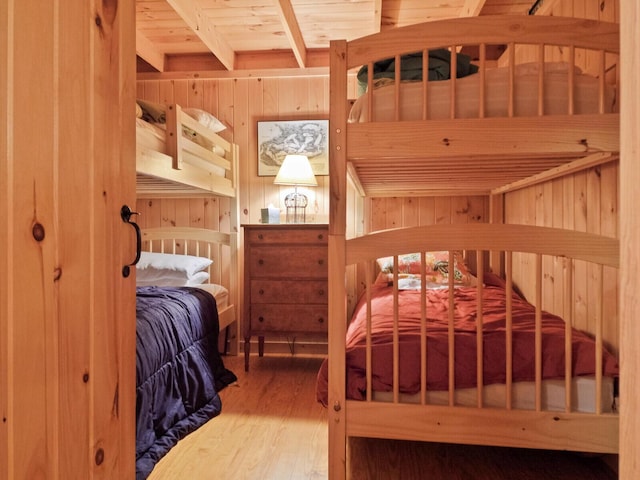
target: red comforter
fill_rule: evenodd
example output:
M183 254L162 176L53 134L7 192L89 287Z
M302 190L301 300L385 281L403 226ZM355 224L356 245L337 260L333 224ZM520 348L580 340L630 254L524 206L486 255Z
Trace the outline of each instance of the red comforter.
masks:
M484 384L504 383L506 376L505 360L506 292L502 287L486 286L483 295L483 358ZM392 391L392 373L393 295L391 286L373 286L372 291L372 337L373 389L377 391ZM455 384L457 388L476 387L476 305L477 289L468 287L455 288ZM448 289L427 290L427 363L428 367L427 388L431 390L448 390ZM420 291L406 290L399 292L400 318L399 326L400 348L400 392L412 394L420 392ZM535 377L535 308L515 293L513 299L513 381L533 381ZM361 400L366 398L365 364L366 302L363 296L347 332L346 348L347 378L347 398ZM563 378L565 366L564 339L565 322L559 317L542 312L542 375L544 379ZM574 329L572 337L573 354L572 365L574 376L595 374L595 344L588 334ZM317 400L327 405L327 361L325 360L318 375ZM603 375L614 376L618 374L617 360L605 350L603 361Z

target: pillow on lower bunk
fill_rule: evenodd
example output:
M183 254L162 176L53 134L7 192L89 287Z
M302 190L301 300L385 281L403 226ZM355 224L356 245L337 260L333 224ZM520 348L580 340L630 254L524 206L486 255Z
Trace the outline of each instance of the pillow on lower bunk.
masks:
M209 280L210 276L208 272L204 271L200 272L198 272L192 276L188 279L185 286L194 286L201 285L205 283Z
M160 286L170 286L185 285L190 282L202 283L208 279L209 274L205 270L214 262L208 258L189 255L174 254L150 252L142 252L139 261L136 265L136 283L140 286L147 286L151 285ZM199 273L201 273L206 273L206 278Z
M437 251L435 252L425 252L425 264L426 281L433 286L444 286L448 285L449 279L449 251ZM402 279L403 283L407 283L409 279L417 279L419 282L421 271L421 253L412 253L398 256L398 265L397 269L399 281ZM472 277L464 261L462 252L454 251L454 285L470 285ZM393 282L394 266L394 256L376 259L381 271L381 276L386 276L386 282Z

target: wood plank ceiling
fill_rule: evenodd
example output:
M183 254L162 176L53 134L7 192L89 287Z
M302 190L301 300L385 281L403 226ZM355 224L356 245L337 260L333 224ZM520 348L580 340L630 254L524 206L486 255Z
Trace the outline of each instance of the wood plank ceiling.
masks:
M542 0L136 0L136 11L138 71L165 72L203 70L239 71L292 68L304 70L327 67L329 42L333 39L349 40L390 28L444 18L478 15L528 15L531 10L544 7Z

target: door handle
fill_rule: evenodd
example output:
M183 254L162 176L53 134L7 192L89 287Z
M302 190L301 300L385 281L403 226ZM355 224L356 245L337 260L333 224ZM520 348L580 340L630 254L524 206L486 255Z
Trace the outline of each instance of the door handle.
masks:
M123 277L127 278L130 274L130 267L136 265L140 259L142 243L141 232L140 228L137 223L131 220L131 215L139 215L139 213L131 210L127 205L123 205L120 212L121 217L124 222L130 224L134 229L136 233L136 254L135 258L132 263L123 266L122 273Z

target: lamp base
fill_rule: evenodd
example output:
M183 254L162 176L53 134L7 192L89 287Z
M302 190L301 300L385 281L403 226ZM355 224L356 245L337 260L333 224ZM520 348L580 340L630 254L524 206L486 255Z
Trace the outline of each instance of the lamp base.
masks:
M308 202L306 195L295 192L286 195L284 202L286 209L286 223L306 223L306 213L305 213Z

